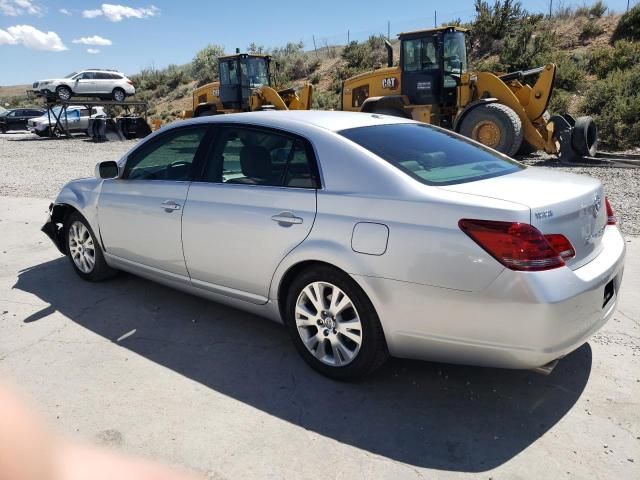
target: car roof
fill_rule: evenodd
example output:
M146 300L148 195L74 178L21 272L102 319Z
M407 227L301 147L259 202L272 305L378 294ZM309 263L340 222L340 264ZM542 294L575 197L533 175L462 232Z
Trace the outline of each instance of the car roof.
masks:
M301 110L293 111L267 111L251 112L201 117L191 121L195 123L211 123L224 122L252 124L286 129L294 125L301 127L306 125L335 132L347 129L387 124L410 123L416 123L410 119L372 113L349 112L337 111Z

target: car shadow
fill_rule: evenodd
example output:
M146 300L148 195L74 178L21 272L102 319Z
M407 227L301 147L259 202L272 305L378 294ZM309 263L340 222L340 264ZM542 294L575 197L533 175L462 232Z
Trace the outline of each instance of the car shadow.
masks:
M415 466L449 471L482 472L499 466L523 451L557 423L574 405L584 389L590 374L592 359L590 347L587 343L561 361L551 375L543 376L532 372L469 367L393 359L374 375L358 383L345 383L329 380L312 371L297 354L284 328L261 318L180 292L131 275L123 274L108 282L93 284L78 279L64 257L21 271L15 288L35 295L48 304L23 322L36 322L57 310L72 321L125 348L223 394L306 429L381 456Z

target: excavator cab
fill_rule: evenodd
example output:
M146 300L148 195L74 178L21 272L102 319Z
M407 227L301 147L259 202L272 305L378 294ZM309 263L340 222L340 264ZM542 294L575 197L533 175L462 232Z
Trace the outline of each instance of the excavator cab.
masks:
M407 97L411 104L424 105L437 105L447 107L454 107L457 102L457 88L460 84L461 75L467 71L466 30L451 27L431 30L403 33L399 35L400 43L401 93Z
M219 94L221 102L225 109L239 110L244 111L249 109L250 105L250 98L253 90L258 89L264 86L270 86L270 57L265 55L237 54L218 58L219 65L220 87Z

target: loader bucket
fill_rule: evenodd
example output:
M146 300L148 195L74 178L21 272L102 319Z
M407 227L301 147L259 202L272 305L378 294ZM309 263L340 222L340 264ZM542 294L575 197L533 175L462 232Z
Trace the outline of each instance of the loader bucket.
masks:
M592 118L588 116L580 117L575 119L569 114L551 116L550 121L554 123L554 136L560 144L559 156L561 161L567 162L579 160L582 157L593 157L596 153L598 140L597 135L597 128Z

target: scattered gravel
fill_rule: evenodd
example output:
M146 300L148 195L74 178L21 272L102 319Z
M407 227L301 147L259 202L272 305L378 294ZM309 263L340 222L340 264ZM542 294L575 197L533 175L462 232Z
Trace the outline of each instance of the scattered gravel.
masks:
M63 185L71 179L93 175L95 163L106 160L116 160L134 146L137 141L95 143L85 136L53 140L37 137L31 134L10 133L0 135L0 196L40 197L53 199ZM537 154L522 159L523 163L544 168L553 168L574 173L590 175L602 181L623 232L629 235L640 235L640 169L600 167L570 167L560 164L549 155Z
M95 143L87 136L75 136L70 139L55 139L41 138L32 134L16 133L0 134L0 196L54 198L65 183L74 178L93 176L96 163L107 160L117 160L136 144L137 140L114 142Z

